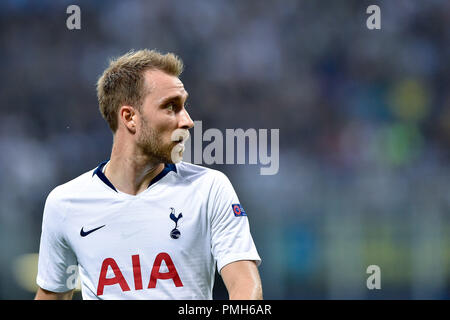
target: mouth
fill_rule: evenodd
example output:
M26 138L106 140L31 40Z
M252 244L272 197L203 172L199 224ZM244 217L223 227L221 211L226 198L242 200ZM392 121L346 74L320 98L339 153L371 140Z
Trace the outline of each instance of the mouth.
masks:
M181 138L172 142L175 144L184 144L184 140L185 139Z
M176 129L172 134L171 140L176 144L184 145L184 144L189 137L189 132L186 130L180 129Z
M180 163L178 162L182 161L183 155L185 149L184 140L182 139L178 139L175 141L173 141L174 144L172 148L170 156L171 156L171 161L174 163Z

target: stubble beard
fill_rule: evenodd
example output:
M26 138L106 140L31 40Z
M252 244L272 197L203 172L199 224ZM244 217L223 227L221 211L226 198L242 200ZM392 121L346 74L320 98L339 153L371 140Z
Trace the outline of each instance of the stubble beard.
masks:
M148 157L150 161L157 163L173 163L171 158L171 154L172 146L164 143L157 131L148 125L146 121L143 121L141 134L137 144L140 149L144 155Z

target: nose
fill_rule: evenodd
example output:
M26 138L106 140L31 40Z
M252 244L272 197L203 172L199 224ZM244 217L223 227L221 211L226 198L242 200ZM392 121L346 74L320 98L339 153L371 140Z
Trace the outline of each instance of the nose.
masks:
M180 114L179 125L180 128L185 129L191 129L194 125L194 123L191 118L189 114L186 109L183 108Z

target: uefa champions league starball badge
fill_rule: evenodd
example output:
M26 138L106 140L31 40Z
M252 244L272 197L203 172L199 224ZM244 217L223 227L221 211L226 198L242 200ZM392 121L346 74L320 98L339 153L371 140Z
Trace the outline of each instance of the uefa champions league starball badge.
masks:
M175 223L175 227L170 233L170 237L173 239L177 239L179 238L181 234L177 227L178 220L183 217L181 212L178 216L177 218L175 215L175 209L171 207L170 219L174 221Z

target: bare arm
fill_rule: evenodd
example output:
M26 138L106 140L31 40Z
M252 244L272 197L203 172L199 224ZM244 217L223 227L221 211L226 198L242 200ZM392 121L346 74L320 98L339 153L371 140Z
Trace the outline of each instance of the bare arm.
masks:
M221 275L229 294L229 300L263 300L261 282L258 270L255 261L244 260L231 263L223 267L221 271Z
M66 292L53 292L45 290L39 287L36 294L35 299L36 300L72 300L73 292L75 290L71 290Z

